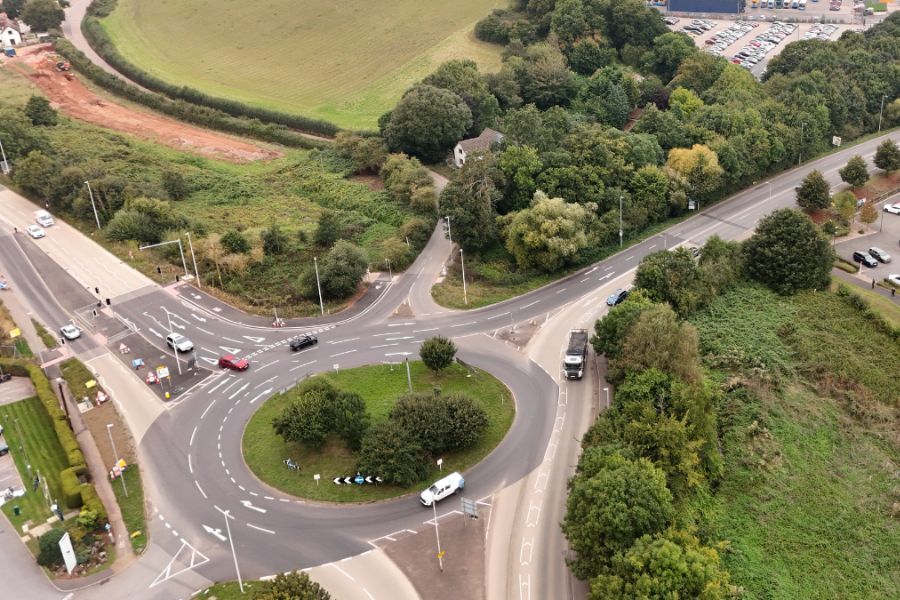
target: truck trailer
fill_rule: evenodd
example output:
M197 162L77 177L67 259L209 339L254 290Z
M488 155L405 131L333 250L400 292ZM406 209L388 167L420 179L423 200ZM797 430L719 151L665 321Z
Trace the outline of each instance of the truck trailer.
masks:
M566 379L582 379L585 367L587 356L588 330L584 329L573 329L570 332L568 345L563 364Z

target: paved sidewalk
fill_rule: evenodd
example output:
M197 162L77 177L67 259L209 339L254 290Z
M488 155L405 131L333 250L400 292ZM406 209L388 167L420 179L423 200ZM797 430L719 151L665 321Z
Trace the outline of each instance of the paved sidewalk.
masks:
M37 355L46 349L35 328L31 320L33 314L24 308L20 302L14 290L9 290L4 292L0 298L9 311L13 320L20 329L31 350ZM0 273L6 272L0 264Z
M900 306L900 292L893 296L889 290L877 284L873 289L871 285L871 280L867 280L863 279L857 275L848 273L840 269L834 268L831 273L843 281L857 287L869 290L882 296Z

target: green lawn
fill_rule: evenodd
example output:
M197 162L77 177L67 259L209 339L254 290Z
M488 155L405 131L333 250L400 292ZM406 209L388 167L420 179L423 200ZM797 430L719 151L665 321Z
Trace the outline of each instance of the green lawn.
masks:
M900 345L850 302L834 293L808 292L784 298L758 286L742 286L716 299L708 310L692 319L699 331L705 362L736 391L726 395L720 410L720 425L726 470L716 492L702 509L701 527L711 540L726 540L730 547L722 556L735 584L744 587L744 599L883 599L900 597L900 526L896 518L897 485L896 468L900 458L896 429L900 384L891 365L900 364Z
M507 4L500 0L461 0L455 3L431 3L424 7L420 0L348 0L326 3L310 0L272 0L264 5L210 0L142 2L138 0L118 0L118 8L102 22L114 43L125 58L164 80L188 85L217 96L333 122L342 127L375 129L378 116L390 109L407 87L426 76L441 62L455 58L475 59L487 71L499 70L501 47L476 40L471 28L492 9Z
M387 485L377 486L334 485L331 480L335 476L355 475L355 458L339 441L330 439L323 451L310 451L297 444L286 444L274 432L271 421L293 399L290 393L269 399L251 419L244 432L243 441L244 459L256 475L269 484L293 495L319 500L342 502L367 501L397 496L423 487L420 483L405 489ZM499 380L482 371L471 371L456 363L439 376L435 376L420 362L410 362L414 391L430 391L438 385L444 393L465 392L486 410L490 423L479 445L467 451L444 456L444 471L463 471L480 461L500 442L512 423L515 408L509 391ZM375 365L322 375L341 390L358 393L366 402L373 424L385 420L396 398L407 392L407 378L404 366ZM281 462L290 457L302 467L299 473L286 468ZM435 466L426 481L438 478L439 469ZM313 477L317 472L323 477L317 487Z
M124 479L128 494L126 498L120 479L111 482L119 506L129 534L135 552L141 552L147 544L147 535L145 519L143 491L140 471L137 463L131 463L126 469Z
M66 456L59 442L51 419L36 396L0 407L0 423L4 430L3 434L25 486L26 495L6 504L1 508L20 533L23 524L29 520L34 525L43 523L51 514L49 506L40 489L33 491L31 483L35 474L39 474L41 478L49 487L51 499L61 499L59 476L60 471L68 466ZM17 518L13 513L13 505L21 506L21 514Z

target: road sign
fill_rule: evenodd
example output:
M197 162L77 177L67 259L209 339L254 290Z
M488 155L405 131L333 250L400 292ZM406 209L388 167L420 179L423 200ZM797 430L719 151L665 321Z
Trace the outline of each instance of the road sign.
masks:
M20 328L13 328L9 333L9 337L11 338L15 338L21 336L21 332Z
M156 371L157 375L160 379L169 377L170 374L167 366L166 366L161 365L156 368Z
M68 574L71 574L77 563L75 554L70 537L67 531L59 541L59 547L63 557Z
M342 478L340 477L336 477L333 479L333 483L337 485L341 485L342 483Z
M461 498L461 509L464 514L469 516L473 518L478 518L477 501L465 498Z
M314 474L313 477L316 482L317 487L318 486L320 478L320 474Z
M439 470L442 470L443 459L442 458L438 458L436 462L437 466L439 466Z
M832 139L832 144L837 147L841 145L842 141L842 138L838 136L833 136Z

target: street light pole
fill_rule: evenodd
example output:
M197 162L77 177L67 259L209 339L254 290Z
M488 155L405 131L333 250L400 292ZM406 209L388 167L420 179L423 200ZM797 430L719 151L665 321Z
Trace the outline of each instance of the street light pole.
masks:
M447 230L448 238L451 244L451 249L453 244L452 240L452 236L450 222L450 217L445 215L444 219L446 220L447 226Z
M769 202L771 202L772 198L772 182L770 181L768 181L766 182L769 188Z
M324 304L323 304L321 288L318 269L317 266L317 257L314 257L314 266L316 278L318 294L319 298L321 314L324 316Z
M111 434L112 423L107 423L107 430L112 449L113 449L115 459L115 463L118 464L119 462L119 457L114 442L113 438ZM124 472L120 470L119 478L121 479L122 483L123 490L126 497L128 497L127 489L124 478Z
M392 283L393 278L392 274L392 270L389 258L385 258L385 261L387 266L389 270L389 282Z
M438 521L436 511L436 498L432 497L432 504L434 519L435 529L437 544L438 553L437 554L439 562L439 567L442 573L443 571L442 553L440 543Z
M623 196L620 195L619 208L619 229L620 247L624 246L623 245Z
M801 128L799 145L798 150L798 168L802 163L802 154L803 134L805 126L805 123L801 123Z
M190 232L187 232L187 236L189 244L190 251L192 258L194 268L194 272L197 282L198 288L202 289L200 278L195 255L192 243L191 236Z
M180 375L182 374L180 366L179 353L178 347L176 343L173 347L178 373ZM168 322L168 328L171 335L175 332L172 327L171 314L167 309L166 311Z
M882 121L883 109L884 101L886 97L886 95L882 95L881 99L879 115L878 133L880 133L882 126Z
M229 518L232 518L229 513L231 511L219 509L217 506L215 508L224 515L226 526L226 533L227 533L233 557L240 590L243 595L244 592L243 585L235 550L232 537L230 530Z
M606 397L606 409L608 410L610 406L609 389L608 387L604 387L603 390L605 391Z
M8 174L10 170L2 143L0 140L0 155L2 155L2 170L3 174Z
M466 306L468 304L467 297L467 286L466 282L465 273L463 253L463 249L461 247L459 251L461 263L462 275L464 294L464 302Z
M98 230L102 228L101 227L92 191L89 181L84 182L87 187L89 191L90 200L91 202Z

